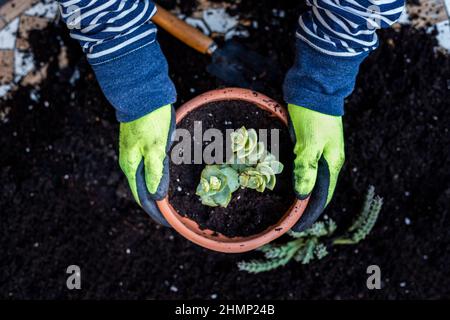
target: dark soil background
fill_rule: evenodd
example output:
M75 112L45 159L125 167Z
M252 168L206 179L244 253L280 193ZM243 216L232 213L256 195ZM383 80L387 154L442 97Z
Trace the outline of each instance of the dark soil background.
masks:
M0 102L0 110L11 108L7 123L0 123L0 247L0 298L96 298L131 299L138 298L161 299L193 298L216 299L319 299L433 299L450 297L450 214L449 98L450 58L436 52L433 36L406 27L381 31L381 47L362 64L355 91L347 102L345 121L347 160L332 203L327 212L343 230L358 212L368 185L373 184L386 201L379 220L370 236L358 246L339 247L324 259L305 266L294 263L275 271L252 276L237 270L236 261L252 258L255 254L228 255L210 252L188 242L172 230L159 227L148 218L133 201L117 162L118 125L76 43L68 39L66 30L59 26L32 36L38 61L50 61L49 79L37 89L21 87L10 100ZM251 37L242 41L277 60L284 71L293 60L294 34L297 18L304 5L282 0L276 1L242 1L236 11L258 22L258 29L250 29ZM179 93L178 105L200 93L221 85L204 72L208 60L161 32L160 41L169 61L171 74ZM82 289L77 291L66 290L66 268L73 264L80 265L82 274ZM381 266L382 289L371 291L366 288L366 267L373 264ZM60 71L56 63L61 40L69 49L70 67ZM81 74L79 80L72 83L70 79L77 68ZM195 1L181 1L187 11ZM40 96L37 102L29 96L33 90ZM276 14L278 8L286 11L284 18ZM175 1L163 1L169 8ZM274 98L281 99L280 90Z
M272 145L271 134L273 129L278 130L279 136L279 143L274 142L274 147L279 149L278 158L285 166L282 173L276 176L276 184L274 190L266 189L263 193L250 189L238 189L232 195L232 199L226 208L218 207L211 207L203 205L195 193L200 179L201 173L205 166L201 164L193 164L194 160L186 164L171 165L170 172L171 182L169 192L170 202L179 213L192 219L198 223L202 229L207 228L230 237L253 235L263 231L280 220L294 202L295 196L292 185L293 145L290 140L287 127L268 112L260 109L253 104L240 101L221 101L206 104L200 109L191 112L176 126L188 130L194 137L194 123L200 120L204 131L210 128L220 130L225 138L227 129L237 129L244 126L248 129L255 129L258 133L260 129L267 130L267 148L270 153ZM202 150L211 143L190 140L192 150L201 143ZM222 163L226 162L226 145L224 145ZM172 149L172 152L180 149Z

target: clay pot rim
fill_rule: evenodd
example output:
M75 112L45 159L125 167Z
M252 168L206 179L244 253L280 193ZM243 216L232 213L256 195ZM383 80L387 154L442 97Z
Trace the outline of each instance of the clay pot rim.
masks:
M180 215L170 203L167 197L160 201L157 201L157 205L168 222L177 232L187 239L205 248L216 251L226 253L240 253L250 251L262 246L272 241L281 236L293 227L303 213L307 205L309 199L302 200L296 199L290 208L277 223L269 227L265 230L257 234L246 237L235 237L231 238L210 230L202 230L195 221ZM190 112L197 109L207 103L225 100L240 100L249 102L254 104L260 108L269 112L280 120L286 125L288 124L288 118L286 109L272 99L260 93L251 90L239 88L224 88L206 92L196 97L182 105L176 112L176 122L177 124Z

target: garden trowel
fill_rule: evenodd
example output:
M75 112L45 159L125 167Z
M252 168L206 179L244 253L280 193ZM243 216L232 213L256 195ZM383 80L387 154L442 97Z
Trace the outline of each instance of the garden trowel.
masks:
M224 45L220 46L211 38L202 33L201 31L188 24L163 8L157 4L157 13L153 16L152 21L172 35L189 46L201 53L212 56L212 61L207 67L207 71L214 76L222 80L226 85L254 89L252 90L263 91L273 87L278 87L282 80L282 75L273 61L253 51L251 51L235 41L226 41Z

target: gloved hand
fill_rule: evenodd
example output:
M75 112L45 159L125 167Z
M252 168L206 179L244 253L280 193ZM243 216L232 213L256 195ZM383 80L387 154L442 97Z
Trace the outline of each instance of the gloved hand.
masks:
M169 226L156 204L154 200L161 200L167 195L169 184L169 159L167 154L169 150L171 142L171 135L175 127L174 112L172 105L166 105L136 120L120 124L119 159L119 163L128 180L133 195L137 203L157 222L165 226Z
M298 106L294 105L288 105L288 109L290 118L290 127L291 135L295 143L294 152L296 157L294 163L294 188L298 198L303 199L311 195L308 205L303 215L297 223L292 229L299 232L304 230L311 226L318 218L330 201L334 192L340 170L345 160L342 118L339 116L332 116Z

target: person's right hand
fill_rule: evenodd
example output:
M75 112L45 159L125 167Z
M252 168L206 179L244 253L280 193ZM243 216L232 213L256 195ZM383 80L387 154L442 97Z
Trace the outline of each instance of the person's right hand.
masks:
M119 158L119 163L128 180L131 191L137 203L157 222L165 226L170 226L162 215L154 200L162 200L167 195L169 184L169 161L167 153L170 147L172 131L175 129L174 112L172 105L166 105L136 120L129 122L124 122L120 124Z

